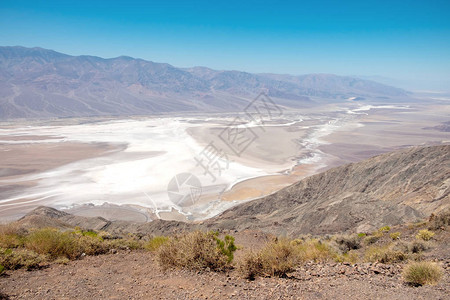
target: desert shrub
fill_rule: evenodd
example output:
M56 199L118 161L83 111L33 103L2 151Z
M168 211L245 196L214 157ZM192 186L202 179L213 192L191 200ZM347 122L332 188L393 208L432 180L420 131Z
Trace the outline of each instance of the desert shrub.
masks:
M238 269L243 276L248 279L253 279L257 276L272 276L285 277L289 272L293 271L295 267L301 260L299 249L299 244L304 242L301 240L290 241L286 239L277 239L267 243L258 253L251 252L246 254L243 259L242 258L238 265Z
M359 257L357 253L353 251L349 251L349 252L342 254L336 254L335 259L336 262L348 262L353 264L358 262L359 261Z
M16 248L22 246L24 241L24 235L26 232L18 227L17 225L11 224L8 224L4 225L0 225L0 247L7 248Z
M379 227L378 232L385 233L389 232L391 228L389 227L391 226L384 226L380 228Z
M355 235L350 235L344 236L346 235L340 235L342 236L338 236L335 238L335 242L337 243L340 250L345 253L351 250L359 249L361 246L361 239L359 236Z
M106 253L110 248L108 244L104 243L103 239L99 237L87 235L85 235L74 239L76 240L78 251L87 255L97 255Z
M294 268L300 261L300 255L298 246L296 246L287 239L278 239L274 241L269 243L261 250L260 255L263 263L264 269L264 273L271 276L275 276L284 277L288 273L294 270Z
M183 268L195 270L201 270L209 268L210 270L219 271L226 269L229 265L229 256L220 249L217 240L218 238L216 233L206 233L198 231L170 238L168 242L164 243L158 250L158 261L161 267L165 269L173 267L178 268Z
M81 235L76 232L61 232L55 229L48 228L32 231L26 238L25 243L25 247L40 254L47 255L52 259L59 257L66 257L70 259L76 259L83 253L90 255L95 255L105 253L108 249L108 245L104 243L102 239L93 235Z
M447 226L450 226L450 209L448 209L438 214L437 215L433 214L430 216L428 229L432 230L436 230L444 228Z
M64 233L57 230L48 228L49 229L42 229L31 232L26 238L25 245L26 248L34 251L40 254L49 255L52 259L60 256L65 256L69 258L74 258L78 257L82 253L78 247L74 236L68 233Z
M427 242L419 240L418 240L411 242L409 245L409 251L412 253L419 253L428 249L429 249L429 246Z
M265 267L263 259L260 253L250 252L249 252L244 255L244 257L239 261L238 266L238 270L241 275L246 279L253 280L258 276L263 276L265 271Z
M435 263L431 262L421 261L423 262L413 262L406 266L403 272L403 277L406 282L413 285L431 285L436 284L440 280L443 275L441 268Z
M316 239L312 239L302 243L298 246L299 256L302 261L315 261L313 262L325 261L334 259L336 254L328 244Z
M432 239L435 234L433 232L426 229L422 229L424 230L419 230L419 231L416 236L417 239L422 239L420 240L428 241Z
M361 238L363 238L368 234L364 233L358 233L357 236Z
M225 235L224 240L222 240L218 237L218 233L215 233L214 236L215 239L218 247L222 254L226 255L228 258L228 262L231 262L234 258L234 253L237 249L237 248L234 242L235 242L235 238L229 235Z
M405 260L408 258L408 254L400 250L393 249L390 245L382 246L383 247L372 246L367 249L365 253L365 260L370 262L391 263L400 262Z
M309 261L325 261L335 259L337 254L331 248L327 243L314 239L297 239L292 241L285 239L277 239L268 243L257 253L250 252L239 262L238 269L243 276L248 279L252 279L257 276L273 276L284 277L290 272L294 270L299 263Z
M38 254L36 252L25 249L6 249L0 248L0 264L6 269L13 270L21 268L25 268L30 269L38 268L42 263L46 261L46 257Z
M364 239L364 244L369 245L376 243L377 241L383 237L383 232L381 232L377 231L370 235L367 235Z
M398 240L400 238L401 234L400 232L394 232L390 234L391 239L394 240Z
M150 251L155 251L159 249L160 247L169 241L169 238L164 236L157 236L152 238L147 242L145 243L144 248Z
M5 267L2 265L0 265L0 275L5 271Z

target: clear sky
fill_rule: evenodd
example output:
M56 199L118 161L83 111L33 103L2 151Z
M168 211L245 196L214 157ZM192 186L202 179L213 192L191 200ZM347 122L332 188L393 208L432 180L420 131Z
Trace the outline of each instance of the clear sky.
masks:
M425 0L421 1L384 0L330 1L248 1L242 0L210 1L80 1L0 0L0 45L38 46L74 55L86 54L107 57L126 55L159 62L166 62L178 67L207 66L216 69L230 69L254 72L264 72L298 74L311 73L331 73L343 75L376 75L397 79L394 83L407 83L414 88L450 90L450 1Z

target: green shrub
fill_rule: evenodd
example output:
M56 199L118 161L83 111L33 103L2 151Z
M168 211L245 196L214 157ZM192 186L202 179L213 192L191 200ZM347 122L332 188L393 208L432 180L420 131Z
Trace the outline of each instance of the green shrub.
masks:
M378 232L385 233L389 232L391 228L388 226L384 226L378 229Z
M367 234L365 233L358 233L357 236L361 238L366 237Z
M419 239L426 241L428 241L432 239L435 234L433 232L426 229L422 229L424 230L421 230L417 233L416 238Z
M394 232L390 234L391 239L394 240L398 240L400 238L401 234L400 232Z
M406 282L413 285L433 285L439 282L443 275L441 268L435 263L431 262L421 261L423 262L414 262L405 267L403 273L403 277Z
M40 254L49 255L52 259L60 256L65 256L72 259L78 257L82 253L77 244L74 236L68 233L63 233L55 229L42 229L31 232L26 238L25 245L26 248L34 251Z
M218 233L213 234L217 244L217 245L220 250L222 254L226 255L228 258L228 262L231 262L234 258L234 252L238 249L235 245L235 240L233 236L227 235L224 237L224 241L219 238L218 237Z
M2 265L0 265L0 275L5 271L5 267Z
M25 238L25 247L40 254L47 255L52 259L60 257L66 257L70 259L77 259L83 252L87 255L95 255L105 253L109 250L108 245L100 238L91 234L83 235L76 232L61 232L55 229L48 228L33 231Z
M220 249L217 242L217 235L214 233L204 233L199 231L195 231L181 236L171 237L169 241L160 246L157 252L158 262L163 269L172 268L170 267L198 270L208 269L215 271L222 271L229 267L229 256Z
M38 254L32 251L25 249L8 249L0 248L0 264L6 269L13 270L17 269L22 268L32 269L40 267L42 263L46 261L46 257Z
M151 238L146 244L145 242L144 248L150 251L155 251L157 250L163 245L169 241L169 238L164 236L158 236Z

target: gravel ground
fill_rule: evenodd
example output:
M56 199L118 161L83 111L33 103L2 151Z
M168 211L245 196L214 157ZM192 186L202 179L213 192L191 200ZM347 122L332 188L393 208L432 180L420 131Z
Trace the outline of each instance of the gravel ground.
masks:
M33 271L20 270L7 272L0 277L0 289L5 299L213 299L362 299L449 299L450 291L450 261L441 261L445 274L443 279L437 286L410 287L401 281L402 266L364 263L353 265L346 263L327 263L319 264L309 263L301 266L287 278L258 278L253 281L243 280L235 270L224 273L182 271L175 270L163 272L155 260L154 254L143 251L122 251L115 254L110 254L93 257L89 257L63 265L54 264L42 269Z

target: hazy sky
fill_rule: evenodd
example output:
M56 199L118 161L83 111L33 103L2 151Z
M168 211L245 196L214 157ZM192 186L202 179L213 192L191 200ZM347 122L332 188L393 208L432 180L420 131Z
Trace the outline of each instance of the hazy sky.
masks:
M253 72L265 72L299 74L310 73L332 73L346 75L378 75L402 80L394 83L408 83L411 87L419 89L450 89L450 1L386 1L382 0L334 1L233 1L132 1L42 1L0 0L0 45L38 46L74 55L86 54L107 57L126 55L183 67L200 65L218 69L232 69Z

